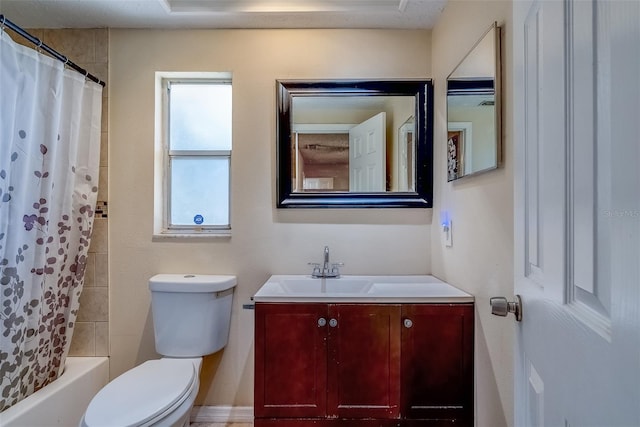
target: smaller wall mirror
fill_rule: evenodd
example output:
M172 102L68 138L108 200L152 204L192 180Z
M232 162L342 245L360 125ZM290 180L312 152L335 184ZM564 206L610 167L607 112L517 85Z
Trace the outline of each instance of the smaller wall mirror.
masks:
M447 180L451 181L467 176L495 169L501 164L501 85L500 28L495 22L456 67L447 78L447 119L448 123L447 144Z

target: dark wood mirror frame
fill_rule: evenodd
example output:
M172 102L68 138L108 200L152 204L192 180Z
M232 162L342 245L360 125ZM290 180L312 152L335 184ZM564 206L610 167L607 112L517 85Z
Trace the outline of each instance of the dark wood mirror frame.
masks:
M276 166L277 208L431 208L433 191L433 85L430 79L423 80L322 80L318 81L300 80L277 80L277 108L276 131L277 157ZM292 133L292 99L305 96L411 96L415 98L416 138L415 192L391 192L353 193L319 192L309 193L293 192L292 173L291 143Z

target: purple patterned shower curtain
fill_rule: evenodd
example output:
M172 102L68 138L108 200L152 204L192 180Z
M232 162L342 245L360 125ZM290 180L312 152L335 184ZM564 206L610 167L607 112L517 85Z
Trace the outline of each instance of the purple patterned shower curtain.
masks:
M0 412L56 379L62 373L69 348L79 304L96 203L99 165L102 87L74 71L65 69L62 63L14 42L5 31L0 30Z

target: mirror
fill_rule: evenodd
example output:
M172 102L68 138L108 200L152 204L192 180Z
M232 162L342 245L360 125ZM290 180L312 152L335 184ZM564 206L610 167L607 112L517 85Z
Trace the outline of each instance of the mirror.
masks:
M456 67L447 79L447 118L448 124L447 147L447 179L450 181L485 171L496 169L501 163L501 89L500 28L495 22L490 28Z
M277 85L277 208L356 207L431 207L432 186L433 90L431 80L382 80L318 81L278 80Z

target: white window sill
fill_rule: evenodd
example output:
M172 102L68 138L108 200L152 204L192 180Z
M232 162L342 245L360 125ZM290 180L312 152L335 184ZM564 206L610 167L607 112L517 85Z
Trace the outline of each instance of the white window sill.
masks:
M226 230L218 230L196 231L189 231L183 230L177 231L155 232L152 237L152 241L192 240L228 239L231 239L231 229Z

